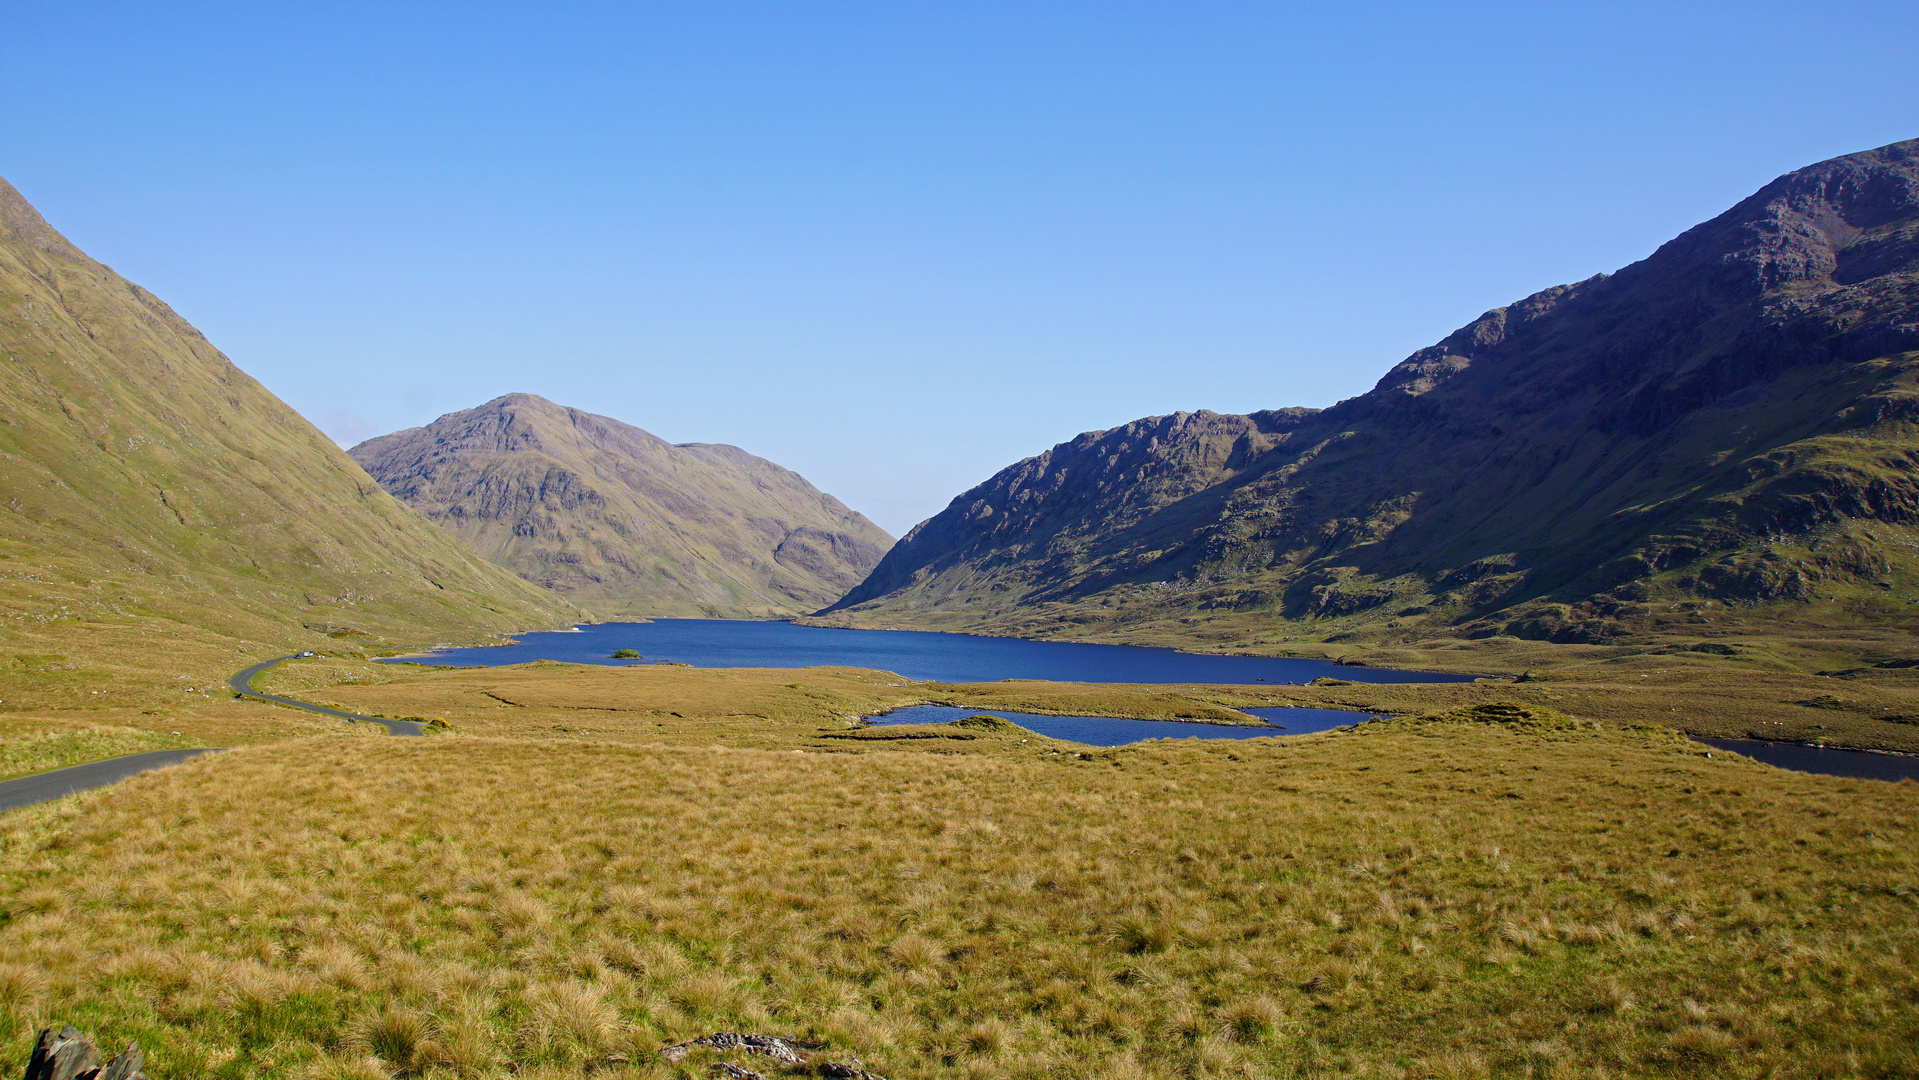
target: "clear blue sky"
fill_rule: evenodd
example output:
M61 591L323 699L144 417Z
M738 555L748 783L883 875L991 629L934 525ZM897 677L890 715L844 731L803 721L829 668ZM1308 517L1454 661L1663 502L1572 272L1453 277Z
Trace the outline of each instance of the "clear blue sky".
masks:
M249 373L347 444L518 390L606 414L676 441L731 442L794 469L898 534L1003 466L1084 431L1178 410L1324 405L1366 390L1391 364L1497 304L1628 263L1791 168L1919 134L1919 3L1312 4L1144 3L103 4L26 0L9 5L0 171L80 246L170 302Z

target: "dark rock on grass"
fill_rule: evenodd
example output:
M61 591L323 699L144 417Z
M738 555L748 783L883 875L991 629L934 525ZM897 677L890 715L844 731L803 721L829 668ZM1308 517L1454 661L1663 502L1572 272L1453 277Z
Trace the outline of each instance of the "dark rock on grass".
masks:
M737 1050L769 1057L790 1069L805 1068L811 1064L810 1054L825 1049L825 1044L778 1037L726 1032L718 1032L666 1047L659 1052L670 1063L681 1062L698 1048L722 1053ZM830 1080L886 1080L884 1076L868 1071L857 1058L845 1062L829 1061L819 1063L817 1072ZM764 1074L727 1061L714 1062L710 1070L713 1075L731 1080L768 1080Z
M770 1057L786 1065L800 1065L806 1063L805 1052L822 1049L824 1044L778 1037L727 1032L718 1032L663 1048L659 1053L670 1062L677 1063L699 1048L719 1051L740 1050Z
M102 1065L98 1049L73 1026L65 1026L57 1033L50 1028L40 1032L23 1080L147 1080L143 1072L144 1054L135 1044Z

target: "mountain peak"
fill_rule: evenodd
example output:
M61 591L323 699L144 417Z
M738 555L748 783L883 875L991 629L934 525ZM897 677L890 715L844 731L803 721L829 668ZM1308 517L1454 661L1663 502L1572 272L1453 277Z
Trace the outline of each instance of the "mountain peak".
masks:
M1909 140L1791 172L1619 272L1550 288L1489 312L1391 368L1372 391L1317 413L1154 417L1077 438L1004 470L913 530L837 608L836 618L924 628L1137 638L1157 626L1219 643L1299 625L1298 635L1463 632L1592 641L1716 601L1789 606L1831 593L1853 597L1846 609L1816 616L1879 625L1911 621L1902 598L1919 591L1919 563L1872 528L1919 523L1919 144Z
M448 632L548 625L574 617L575 609L480 561L373 485L328 439L233 364L165 304L88 257L59 234L13 187L0 180L0 357L0 486L9 492L10 538L75 583L93 583L80 594L118 599L74 605L98 634L132 633L129 611L156 613L178 626L284 644L343 627L358 633L433 640ZM10 606L54 631L59 623L40 614L52 599L39 587L1 590Z
M68 261L97 265L48 223L37 210L4 178L0 178L0 243L22 246Z
M1732 298L1743 299L1802 282L1834 281L1841 255L1858 245L1878 240L1919 218L1919 140L1909 140L1823 162L1782 175L1724 213L1681 234L1642 262L1621 272L1622 279L1642 275L1657 281L1689 277Z
M430 424L369 440L349 451L387 490L464 540L476 552L603 615L778 616L811 610L835 598L863 578L892 541L882 530L794 473L736 447L704 444L672 445L640 428L523 393L512 393L468 410L446 414Z

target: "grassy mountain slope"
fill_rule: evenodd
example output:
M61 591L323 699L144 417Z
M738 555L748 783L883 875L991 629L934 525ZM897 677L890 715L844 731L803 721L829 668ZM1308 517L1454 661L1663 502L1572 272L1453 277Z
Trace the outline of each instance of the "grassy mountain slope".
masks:
M764 617L809 612L840 597L874 567L893 539L872 523L790 471L731 446L668 443L640 429L526 394L512 394L420 427L369 440L349 451L385 488L498 564L605 616L689 615Z
M0 651L0 667L24 680L78 663L125 663L136 668L204 665L201 677L226 670L229 657L274 648L321 646L330 634L407 641L461 637L565 621L577 611L487 563L389 496L329 440L234 365L162 302L85 255L54 231L11 186L0 180Z
M836 622L1251 645L1291 639L1410 641L1442 634L1601 642L1671 626L1700 627L1728 607L1768 621L1811 626L1902 627L1919 619L1919 214L1919 141L1837 159L1790 174L1616 274L1547 290L1482 318L1394 367L1371 392L1322 411L1173 415L1086 435L1002 471L911 532L827 618Z

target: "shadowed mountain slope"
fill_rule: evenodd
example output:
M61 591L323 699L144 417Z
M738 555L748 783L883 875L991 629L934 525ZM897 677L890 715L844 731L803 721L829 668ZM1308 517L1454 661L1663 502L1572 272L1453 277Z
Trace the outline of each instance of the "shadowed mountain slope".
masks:
M389 491L454 534L479 554L604 616L771 617L803 613L835 600L875 567L893 538L797 474L731 446L668 443L638 428L525 394L509 394L471 410L449 414L429 425L368 440L349 452Z
M1676 622L1699 627L1728 606L1814 624L1900 625L1919 616L1919 283L1919 141L1832 160L1788 175L1618 273L1544 291L1481 318L1391 369L1372 391L1322 411L1173 414L1083 436L1004 470L910 532L866 581L832 608L828 622L1245 645L1303 637L1391 642L1458 633L1597 642Z
M233 364L160 300L88 257L50 227L11 186L0 180L0 598L0 638L15 647L58 649L83 637L90 656L136 647L131 663L176 664L159 642L189 640L228 655L296 644L323 647L328 635L417 642L568 622L578 611L483 561L381 490L339 448Z

